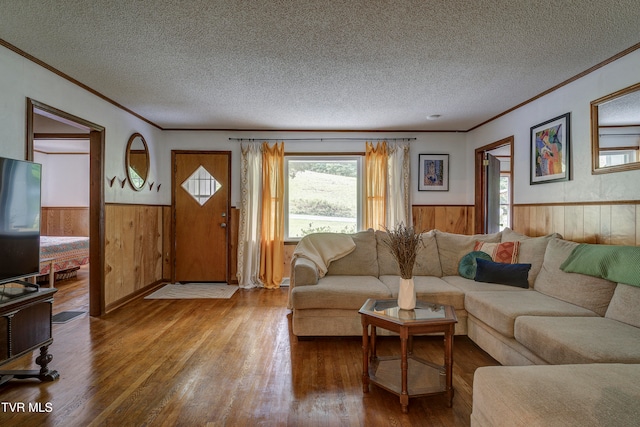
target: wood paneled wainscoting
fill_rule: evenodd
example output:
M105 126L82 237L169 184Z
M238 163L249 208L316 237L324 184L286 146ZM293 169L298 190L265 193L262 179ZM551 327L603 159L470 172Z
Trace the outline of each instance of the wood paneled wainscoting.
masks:
M164 270L169 264L168 254L170 249L163 247L171 240L166 238L169 230L170 208L164 206L142 205L108 204L105 208L105 285L104 291L106 312L110 311L120 306L169 277Z
M556 204L521 204L513 206L513 230L531 236L540 236L556 232L561 234L564 239L582 243L593 243L619 245L640 245L640 201L627 201L623 202L600 202Z
M89 236L89 207L42 207L41 212L41 234L48 236Z
M475 227L474 223L475 213L475 207L472 205L447 205L443 206L429 205L414 205L412 208L413 224L416 230L421 231L428 231L433 229L437 229L445 232L470 235L474 233Z

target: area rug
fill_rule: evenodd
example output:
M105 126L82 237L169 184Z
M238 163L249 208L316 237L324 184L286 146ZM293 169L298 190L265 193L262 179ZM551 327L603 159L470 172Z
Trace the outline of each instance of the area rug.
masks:
M237 286L229 285L222 283L190 283L186 284L168 284L144 298L146 299L227 299L231 298L238 288Z
M63 324L80 317L86 313L85 311L66 311L58 313L52 316L52 323L57 324Z

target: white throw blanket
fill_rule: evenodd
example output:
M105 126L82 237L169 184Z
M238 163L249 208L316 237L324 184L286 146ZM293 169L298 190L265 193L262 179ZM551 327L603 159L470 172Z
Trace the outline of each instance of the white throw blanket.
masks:
M314 263L318 269L319 275L322 278L327 272L328 267L331 262L345 256L355 250L356 246L353 240L349 235L337 233L315 233L303 237L299 242L293 254L293 260L299 257L308 259Z

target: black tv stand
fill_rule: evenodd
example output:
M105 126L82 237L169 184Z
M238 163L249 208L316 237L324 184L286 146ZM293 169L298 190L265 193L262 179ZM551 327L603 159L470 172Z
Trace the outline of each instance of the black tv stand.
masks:
M41 289L29 283L13 282L25 286L31 287L20 292L19 287L11 287L10 297L5 297L0 304L0 366L5 364L39 348L40 353L35 362L40 366L40 370L0 370L0 385L14 379L36 378L42 381L53 381L59 378L58 372L47 368L53 357L48 352L48 348L53 341L52 334L52 314L53 294L58 290L54 288Z

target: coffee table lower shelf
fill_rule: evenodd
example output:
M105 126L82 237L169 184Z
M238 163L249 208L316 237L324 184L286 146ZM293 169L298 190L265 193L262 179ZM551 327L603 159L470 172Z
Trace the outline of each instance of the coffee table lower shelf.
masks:
M411 355L407 357L408 368L407 377L407 390L409 398L430 396L441 394L446 394L447 390L446 377L446 371L444 366L436 365L420 358ZM369 368L369 382L399 396L402 394L401 356L387 356L385 357L377 357L371 361Z

